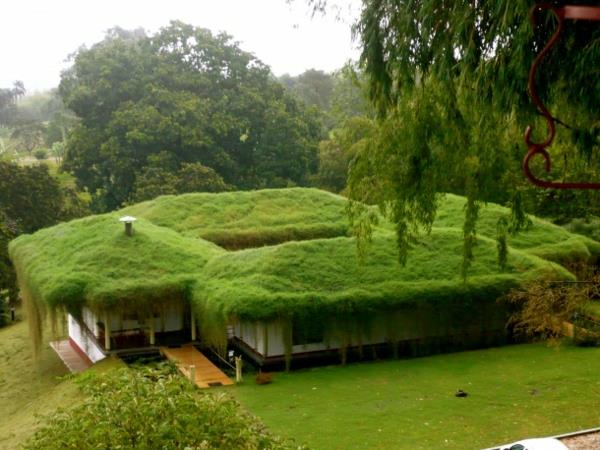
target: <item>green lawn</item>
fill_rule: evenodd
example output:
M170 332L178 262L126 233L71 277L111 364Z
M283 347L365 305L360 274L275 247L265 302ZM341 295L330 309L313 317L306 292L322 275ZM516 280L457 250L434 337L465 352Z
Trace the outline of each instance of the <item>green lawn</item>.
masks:
M240 402L250 411L259 416L274 433L294 438L314 449L477 449L527 437L557 434L600 425L600 349L582 348L564 345L558 349L537 344L507 347L422 358L327 367L277 374L272 384L260 386L249 380L234 391ZM456 398L453 393L459 388L469 392L468 398Z

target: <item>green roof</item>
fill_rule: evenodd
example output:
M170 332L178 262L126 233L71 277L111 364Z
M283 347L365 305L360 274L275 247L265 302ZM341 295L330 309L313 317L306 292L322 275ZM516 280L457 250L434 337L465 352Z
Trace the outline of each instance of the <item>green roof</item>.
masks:
M406 267L398 264L394 236L386 231L377 233L364 260L358 260L355 240L351 238L337 238L285 243L281 245L222 254L210 260L202 271L201 280L196 286L193 297L200 307L222 311L224 316L237 316L252 320L270 319L316 308L334 315L342 311L367 312L379 309L391 309L421 301L441 302L457 296L466 300L470 295L485 296L494 299L526 279L547 274L559 279L572 278L565 268L520 250L511 250L505 270L498 269L495 241L484 237L479 238L475 250L475 258L466 284L460 275L462 259L462 232L455 229L435 229L412 249Z
M348 237L347 199L316 189L292 188L213 194L191 194L161 197L109 214L88 217L22 236L11 242L9 249L22 288L37 304L76 310L84 304L101 309L117 306L121 309L155 307L172 298L190 300L203 312L225 320L232 317L246 317L257 321L316 307L325 312L370 310L408 305L418 301L440 302L450 298L467 300L474 296L495 298L511 287L543 272L551 272L556 279L573 278L564 268L549 261L587 260L600 254L600 244L535 217L529 229L509 239L508 266L502 271L498 265L495 239L497 219L510 213L506 208L491 203L481 208L475 257L466 283L460 278L464 198L453 195L441 196L438 216L431 234L422 236L411 251L405 268L398 264L393 226L385 221L377 228L364 261L358 261L355 238ZM124 215L135 216L134 235L127 237L118 218Z
M197 193L174 196L164 196L125 208L120 213L144 218L157 225L170 228L185 236L210 240L225 248L235 249L275 244L288 241L340 236L348 235L348 221L345 213L346 199L340 196L316 189L304 188L290 188L222 193Z
M101 308L109 308L117 304L123 308L135 308L174 297L184 297L208 260L225 251L208 241L187 238L170 229L157 226L144 219L135 222L133 236L125 236L123 224L118 221L120 215L115 213L88 217L41 230L33 235L22 235L10 243L10 255L17 269L20 285L25 286L30 294L50 307L63 306L75 310L85 304Z

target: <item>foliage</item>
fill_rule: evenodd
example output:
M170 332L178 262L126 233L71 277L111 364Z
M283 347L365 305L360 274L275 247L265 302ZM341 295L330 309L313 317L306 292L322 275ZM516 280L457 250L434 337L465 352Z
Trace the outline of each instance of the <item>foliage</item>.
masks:
M358 200L372 198L387 211L387 216L395 223L401 262L405 261L410 244L420 230L428 231L436 215L436 192L453 192L469 197L464 214L463 276L468 272L477 227L478 209L482 200L510 204L522 219L524 210L543 212L535 204L537 197L534 190L526 188L519 164L523 154L522 133L527 123L539 123L526 95L527 73L532 60L555 27L550 15L544 16L534 31L527 17L532 1L473 2L457 0L448 2L379 0L363 2L361 17L355 27L362 46L361 60L370 86L370 96L377 108L381 119L376 137L359 155L350 175L349 195ZM563 39L549 57L538 86L553 110L561 111L561 119L574 127L568 131L561 130L552 152L557 163L550 177L557 180L594 178L598 171L596 115L600 112L596 79L593 75L598 57L600 31L591 23L568 24ZM590 204L594 194L587 192L580 194L581 207ZM517 223L512 228L518 230L525 223ZM517 199L525 194L529 194L524 202Z
M17 143L17 147L31 155L33 150L42 144L45 131L45 125L39 122L30 121L26 122L20 122L15 126L11 136Z
M318 110L326 112L330 110L331 106L331 102L334 86L334 80L331 74L326 73L320 70L310 69L295 77L292 77L286 74L278 78L283 84L308 105L316 107Z
M72 189L61 187L57 179L50 175L47 165L23 166L0 160L0 292L7 291L11 305L18 301L18 292L14 270L8 256L8 245L9 241L22 233L31 233L39 229L56 223L60 221L87 214L87 208Z
M320 142L319 147L319 168L317 173L314 177L314 182L317 187L338 193L343 192L346 187L346 183L349 169L351 164L364 146L367 145L376 129L375 123L366 117L362 116L358 116L347 119L344 123L343 127L332 130L329 139Z
M293 448L293 446L270 435L258 420L241 410L238 404L227 394L202 394L173 370L144 368L130 369L125 368L84 377L79 381L86 397L82 404L70 410L60 410L48 419L45 425L24 445L25 449L104 448L137 449L186 449L191 448L214 449L230 448L243 449L276 449Z
M512 316L510 321L517 332L525 336L543 339L557 339L564 335L564 322L571 322L580 314L586 315L586 310L599 296L600 276L587 269L583 281L572 283L562 283L545 279L533 280L520 288L511 290L504 299L508 303L514 306L516 310Z
M178 194L193 192L219 192L228 190L229 186L224 181L214 170L199 163L183 163L178 171L174 173L167 168L163 168L152 165L145 167L137 177L133 188L132 201L137 202L153 199L161 195Z
M43 160L47 159L48 155L48 153L47 149L42 148L38 148L33 152L33 156L38 160Z
M12 88L0 88L0 126L6 126L12 124L16 111L16 103L25 93L25 88L22 81L15 81Z
M311 448L327 449L340 448L352 450L367 449L431 449L442 450L496 448L501 443L513 442L528 436L556 435L571 430L594 427L600 419L600 393L596 387L597 375L600 370L600 349L565 346L550 348L544 344L510 346L427 357L325 367L275 374L273 383L263 387L250 382L236 388L235 394L242 405L261 418L273 432L304 442ZM454 394L458 388L470 393L466 399L457 399Z
M272 76L268 67L249 53L243 51L225 34L213 35L210 31L176 22L151 36L116 29L109 32L104 40L88 49L82 49L75 55L73 68L63 74L60 91L66 105L82 119L69 134L65 167L74 173L80 186L85 186L95 198L95 208L101 211L112 210L130 199L136 178L151 162L152 157L165 152L172 156L176 172L185 163L199 163L212 169L228 183L239 188L278 187L306 183L316 164L316 145L321 133L320 125L305 107L293 98Z
M57 181L49 174L47 165L38 165L30 167L22 167L13 163L0 161L0 207L7 217L14 222L20 232L30 233L44 227L55 223L64 217L63 204L63 193Z

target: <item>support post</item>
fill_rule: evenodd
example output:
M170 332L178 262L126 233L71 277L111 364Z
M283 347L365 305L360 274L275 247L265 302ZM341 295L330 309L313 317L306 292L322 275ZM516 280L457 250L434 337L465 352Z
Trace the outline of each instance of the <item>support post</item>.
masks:
M155 323L154 316L152 315L147 319L149 322L149 335L150 345L153 346L155 345Z
M191 311L191 339L192 341L196 341L196 324L195 317L193 309Z
M242 356L235 357L235 361L236 379L236 383L240 383L242 380L242 358Z
M107 351L111 350L110 341L110 325L109 316L108 312L104 312L104 346Z

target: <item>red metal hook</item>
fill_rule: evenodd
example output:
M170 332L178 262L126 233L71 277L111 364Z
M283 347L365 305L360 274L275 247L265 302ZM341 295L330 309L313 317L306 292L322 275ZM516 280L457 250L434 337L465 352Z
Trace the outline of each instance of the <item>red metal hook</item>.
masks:
M528 179L534 184L544 188L567 189L600 189L600 183L562 182L552 182L539 179L533 174L529 166L531 159L536 155L541 155L544 160L544 170L549 173L551 169L551 158L546 148L552 144L556 134L555 119L537 94L536 83L536 76L538 68L544 58L558 40L564 28L564 20L577 20L600 21L600 7L592 6L582 6L568 5L560 7L556 7L549 3L538 3L531 9L530 15L534 28L537 24L537 14L544 11L551 11L556 17L558 21L558 26L548 42L534 60L529 72L528 89L531 98L546 122L548 130L547 138L539 144L531 140L532 126L528 126L525 132L525 141L529 149L523 161L523 170Z

